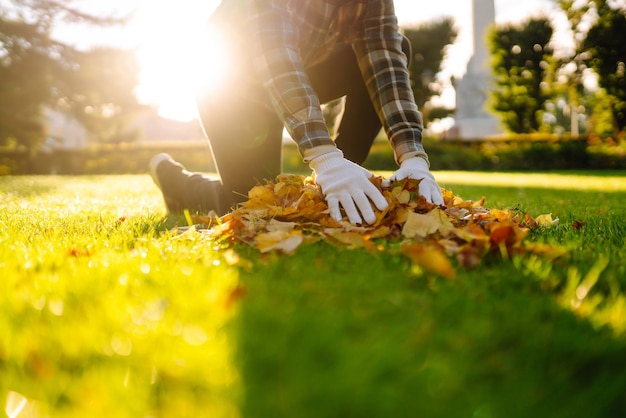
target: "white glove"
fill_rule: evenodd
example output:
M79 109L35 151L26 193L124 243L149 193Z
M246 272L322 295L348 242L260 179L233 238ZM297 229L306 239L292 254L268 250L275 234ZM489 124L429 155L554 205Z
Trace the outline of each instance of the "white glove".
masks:
M400 164L400 168L391 176L390 180L393 181L401 180L407 178L419 180L419 179L423 180L419 184L419 194L425 197L427 201L439 205L443 205L444 203L440 188L436 182L434 176L430 173L428 163L424 158L418 157L412 157L405 160Z
M369 179L373 176L369 171L343 157L343 153L339 150L323 154L311 160L309 165L315 173L315 181L321 188L325 196L330 212L330 216L339 222L342 217L340 210L341 204L351 224L358 224L362 223L361 215L368 224L374 223L376 219L372 206L372 202L380 210L387 209L388 203L382 194Z

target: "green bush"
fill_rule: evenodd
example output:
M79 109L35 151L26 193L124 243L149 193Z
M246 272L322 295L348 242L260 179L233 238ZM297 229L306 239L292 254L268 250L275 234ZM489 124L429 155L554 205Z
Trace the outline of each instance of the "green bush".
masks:
M533 170L606 169L615 169L626 168L626 152L619 152L619 144L612 145L608 143L594 144L582 139L578 140L543 138L536 139L524 137L520 139L478 140L467 141L461 140L437 140L430 138L425 139L424 146L428 154L432 170L475 170L498 171ZM392 150L385 141L376 141L365 164L368 168L376 170L392 170L396 168Z
M0 169L0 174L65 174L69 175L88 174L137 174L147 172L148 164L151 158L158 153L167 152L175 159L185 165L189 170L194 171L214 172L215 170L208 145L202 141L184 143L176 142L145 144L123 144L91 146L87 148L70 150L58 150L52 153L41 153L29 156L27 152L17 151L0 151L0 166L7 169Z
M549 137L531 139L525 138L519 139L481 140L471 141L451 140L443 141L427 140L423 143L429 155L432 170L484 170L488 171L547 170L615 169L626 169L626 142L622 140L618 141L593 141L587 138L575 139L556 139Z
M625 137L603 139L593 136L577 139L548 136L522 136L488 140L438 140L426 137L424 144L434 170L532 171L541 170L626 169L626 141ZM187 143L125 144L92 147L76 150L61 150L51 154L38 154L31 156L25 152L0 150L0 175L15 174L130 174L145 173L150 159L159 152L167 152L192 171L216 172L208 145L201 140ZM393 152L386 139L378 139L374 144L364 165L371 170L394 170L397 166L394 160ZM287 143L283 148L283 171L295 173L308 173L309 169L303 162L295 144Z

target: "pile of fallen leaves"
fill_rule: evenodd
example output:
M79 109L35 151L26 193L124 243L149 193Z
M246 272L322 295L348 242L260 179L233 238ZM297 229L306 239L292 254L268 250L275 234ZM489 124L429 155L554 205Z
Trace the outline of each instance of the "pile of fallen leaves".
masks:
M279 175L276 181L254 187L248 193L249 199L239 207L220 218L199 218L195 220L209 224L210 228L207 232L211 238L232 243L241 242L255 247L261 252L279 251L289 254L295 252L301 245L322 240L351 248L364 248L375 251L388 249L381 242L397 242L399 250L421 267L448 277L455 276L450 259L455 258L459 265L468 268L478 265L486 255L495 254L507 257L528 253L537 253L549 256L560 256L562 251L553 247L524 241L531 228L551 226L559 222L550 215L534 217L511 210L488 209L484 207L485 197L478 201L466 201L447 190L442 190L445 205L439 206L428 202L418 192L419 180L406 180L394 182L390 188L382 187L383 179L379 177L371 179L388 201L388 208L383 211L375 210L377 220L371 225L352 226L345 218L339 222L331 218L322 192L310 177L295 175Z

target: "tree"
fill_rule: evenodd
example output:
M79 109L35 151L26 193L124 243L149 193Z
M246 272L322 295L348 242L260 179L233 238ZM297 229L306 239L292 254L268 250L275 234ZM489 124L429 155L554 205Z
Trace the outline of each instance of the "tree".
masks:
M98 69L85 64L103 51L86 53L52 38L52 30L56 25L69 23L105 26L120 23L124 20L109 16L101 17L88 14L73 6L74 1L38 0L13 0L4 3L4 7L0 9L0 144L16 143L32 151L43 141L45 135L43 111L46 106L55 107L79 102L75 99L80 96L91 97L89 106L95 108L113 103L108 94L93 95L94 91L106 92L115 81L108 76L108 63ZM132 89L128 89L127 95L132 95ZM123 97L122 101L127 101L129 97ZM92 80L88 87L86 80ZM86 123L86 118L78 119Z
M57 106L61 109L69 113L85 127L95 141L110 143L129 142L135 140L138 136L138 131L129 130L128 126L143 108L138 102L133 92L138 83L139 66L133 51L122 50L111 48L100 47L87 52L80 53L75 58L75 68L62 74L59 80L59 88L55 98Z
M592 92L590 100L583 96L573 97L571 101L589 101L593 104L592 111L599 111L605 112L607 108L612 115L614 127L612 133L625 130L626 96L626 87L624 83L624 64L626 60L626 48L622 40L624 35L626 7L617 1L603 0L578 1L573 0L555 0L568 20L572 31L575 48L571 56L564 59L562 66L569 66L575 69L574 73L568 78L571 84L570 90L576 92L575 87L579 91L583 90L581 86L585 74L591 69L598 77L599 86L606 92ZM607 119L602 115L593 115L589 118L593 123L592 127L595 133L605 132L604 121L600 127L594 123ZM607 103L599 103L600 99Z
M588 52L588 65L598 74L600 86L605 89L609 96L610 104L616 130L621 133L626 127L626 44L623 39L626 32L626 15L624 10L614 9L608 6L606 2L599 2L598 13L598 18L587 34L582 46L585 52Z
M411 79L412 87L416 102L424 118L424 123L450 115L449 109L433 109L427 105L428 101L432 96L440 93L435 82L435 76L441 69L441 64L444 58L446 46L453 43L457 35L452 19L445 18L439 21L431 22L415 27L403 28L404 33L411 43L412 51L412 57L410 57L409 71ZM330 129L334 131L337 119L341 112L343 103L341 98L323 106L325 120Z
M527 133L539 131L542 124L543 113L548 96L543 84L548 70L552 52L549 43L552 37L553 29L550 21L545 17L533 17L517 25L509 24L493 28L488 35L489 43L492 56L492 67L495 78L495 88L490 95L493 110L500 115L503 123L511 132L520 133Z
M63 45L55 43L42 33L37 25L24 22L8 20L0 15L0 144L5 144L10 141L17 142L30 149L43 139L42 110L42 104L49 102L51 97L50 84L52 76L61 64L50 57L54 54L67 55Z
M428 102L431 97L441 93L441 88L435 81L435 75L441 71L441 65L444 58L447 46L453 43L457 35L453 19L449 18L443 18L436 21L426 23L419 26L404 28L404 34L411 41L413 54L409 68L416 102L424 115L425 121L434 119L429 115L441 117L448 114L439 110L429 109Z

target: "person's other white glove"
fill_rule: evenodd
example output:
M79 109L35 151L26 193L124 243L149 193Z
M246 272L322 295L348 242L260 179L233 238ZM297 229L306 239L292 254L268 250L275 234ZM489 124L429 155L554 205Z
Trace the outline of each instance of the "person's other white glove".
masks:
M428 163L424 158L418 157L412 157L405 160L400 164L400 168L391 176L390 181L396 181L408 178L417 180L422 179L422 180L419 184L419 194L425 197L427 201L439 205L443 205L444 203L440 187L438 185L433 175L430 173Z
M372 175L369 171L343 157L343 153L338 150L314 158L308 164L315 174L315 181L321 188L329 208L331 217L339 222L342 218L340 208L341 204L351 224L361 224L363 219L367 224L375 223L376 217L372 207L372 202L380 211L387 208L388 202L375 185L369 180Z

